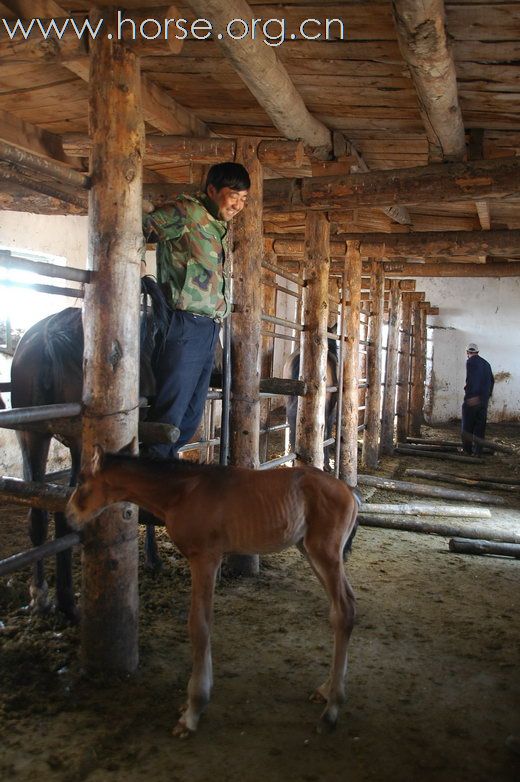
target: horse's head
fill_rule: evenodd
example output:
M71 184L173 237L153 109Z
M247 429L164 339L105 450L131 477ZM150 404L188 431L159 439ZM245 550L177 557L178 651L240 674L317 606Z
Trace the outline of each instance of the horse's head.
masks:
M67 504L66 515L70 526L74 529L79 529L92 519L96 517L108 506L124 499L125 490L110 482L110 471L106 468L104 451L101 445L95 445L90 463L87 467L80 472L76 487ZM135 453L136 447L135 437L129 444L120 450L119 454Z

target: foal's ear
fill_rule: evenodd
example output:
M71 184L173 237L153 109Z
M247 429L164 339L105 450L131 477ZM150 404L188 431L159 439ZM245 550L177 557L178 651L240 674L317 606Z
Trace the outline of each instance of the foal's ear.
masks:
M103 465L104 455L104 451L101 445L98 444L94 445L93 454L91 460L91 474L94 475L101 469Z
M134 436L130 442L119 450L118 453L122 455L134 455L137 451L137 438Z

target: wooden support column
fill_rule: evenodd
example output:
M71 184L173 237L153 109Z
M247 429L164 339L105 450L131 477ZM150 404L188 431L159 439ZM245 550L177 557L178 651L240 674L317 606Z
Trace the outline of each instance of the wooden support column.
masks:
M390 292L387 348L386 355L385 378L382 411L381 434L381 454L391 454L394 447L395 408L396 404L397 376L399 339L399 327L401 303L399 284L398 280L392 280L390 284Z
M368 350L368 365L367 380L368 386L366 399L365 420L365 428L363 440L362 457L363 464L369 467L377 467L381 426L381 378L382 356L382 334L384 303L384 273L381 263L373 261L371 272L371 301L368 336L369 343Z
M359 242L353 241L347 243L347 251L345 261L345 276L350 304L347 310L346 325L343 330L346 336L345 343L345 358L342 393L343 397L341 428L341 436L342 442L339 477L351 487L357 486L359 394L358 388L359 378L359 347L361 292L361 276L362 266Z
M308 212L306 218L304 277L306 283L303 288L303 321L304 329L301 339L300 373L307 384L307 394L298 400L296 435L296 452L301 462L323 468L324 458L323 454L327 361L328 285L330 263L329 250L330 224L324 214Z
M85 331L83 461L88 464L95 443L113 451L128 444L137 433L139 390L139 321L142 168L144 131L140 99L140 76L138 60L125 46L103 36L91 42L89 105L92 145L91 170L92 185L89 208L89 268L95 270L95 282L86 287L84 325ZM138 565L137 507L116 503L85 528L83 556L82 611L81 637L83 664L89 669L133 672L138 664Z
M397 440L401 442L406 438L408 431L409 391L410 361L411 327L412 302L409 296L403 295L402 299L401 322L400 329L401 333L398 370L397 413Z
M262 284L262 312L269 316L276 316L276 311L277 292L274 286L276 282L276 273L263 268L263 277L266 283ZM274 349L274 339L268 336L261 336L261 378L268 378L272 376ZM261 400L261 406L260 421L262 429L266 429L269 423L271 404L270 398ZM269 431L259 437L259 456L261 462L267 461L268 455ZM269 332L275 332L274 324L262 322L262 331ZM272 253L269 259L272 264L276 263L276 257Z
M413 307L413 363L412 382L410 404L410 434L413 436L421 436L421 425L424 420L423 412L424 402L425 364L426 357L425 353L426 347L425 337L426 325L426 312L424 307L421 302L414 302Z
M259 395L261 327L261 266L263 255L263 171L257 156L258 140L249 138L237 139L236 162L242 163L249 172L251 183L247 208L234 220L233 233L234 248L233 256L234 310L232 317L231 351L232 371L232 399L230 429L230 461L232 465L254 468L259 466L260 399ZM259 556L233 555L228 560L229 568L237 575L256 575L259 571Z

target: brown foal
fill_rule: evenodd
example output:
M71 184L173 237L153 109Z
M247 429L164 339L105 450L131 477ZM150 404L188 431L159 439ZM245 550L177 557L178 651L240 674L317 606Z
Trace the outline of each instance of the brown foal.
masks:
M244 468L194 464L178 460L161 461L130 456L125 453L106 454L96 445L90 468L82 473L66 510L72 527L81 527L112 503L126 501L143 507L164 521L171 539L189 562L192 580L189 624L193 669L189 680L187 703L173 731L174 735L185 737L196 730L200 716L209 701L212 684L212 666L210 638L215 580L223 555L227 553L255 554L276 552L296 544L304 554L330 598L330 619L334 634L333 658L329 677L315 692L313 698L326 702L317 730L334 728L339 708L344 699L347 662L347 648L355 617L355 597L344 572L343 550L355 526L357 503L351 490L341 481L312 467L258 471Z

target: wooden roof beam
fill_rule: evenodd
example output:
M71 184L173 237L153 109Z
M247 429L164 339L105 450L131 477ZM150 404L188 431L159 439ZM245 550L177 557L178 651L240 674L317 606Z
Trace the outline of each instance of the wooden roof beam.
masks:
M502 197L520 193L520 157L512 157L461 163L432 164L413 168L383 170L339 176L270 180L264 184L264 204L267 209L278 209L284 211L294 211L306 208L325 210L334 210L364 207L375 207L394 203L411 205L445 203L460 201L482 200L491 197Z
M466 154L464 125L458 98L456 72L453 58L448 46L445 23L444 0L393 0L392 7L400 50L409 68L417 95L421 115L427 135L429 146L429 157L431 161L454 161L463 160Z
M390 278L413 277L467 277L471 278L510 277L520 277L520 262L507 262L503 263L470 264L448 263L437 264L431 263L414 263L402 264L384 263L385 276Z
M343 234L330 241L330 252L332 257L342 257L346 252L347 241L360 241L361 257L379 260L390 258L430 258L434 257L496 255L500 257L520 255L520 230L496 230L487 232L477 231L426 232L403 234ZM303 256L305 244L303 238L286 238L266 239L266 245L279 256Z

